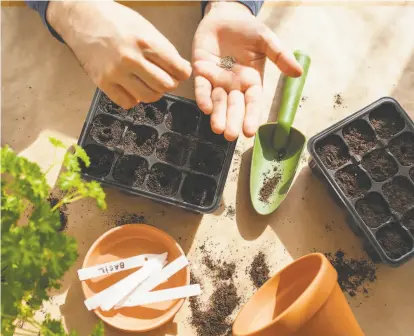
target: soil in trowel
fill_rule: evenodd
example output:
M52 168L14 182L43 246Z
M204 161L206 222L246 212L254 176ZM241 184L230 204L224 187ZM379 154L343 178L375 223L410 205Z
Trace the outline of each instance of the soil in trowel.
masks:
M272 196L274 192L276 187L280 181L282 176L280 172L275 167L273 170L263 174L264 178L264 181L262 186L259 192L259 200L264 203L269 204L269 200L271 196Z
M344 252L339 250L333 255L330 253L325 253L326 256L338 273L338 282L343 292L347 293L352 297L361 292L366 295L369 293L367 283L376 281L376 268L373 263L365 259L360 259L348 258Z
M270 271L267 262L265 254L263 252L259 252L254 258L249 271L250 278L256 288L260 288L268 279L269 281L269 275Z

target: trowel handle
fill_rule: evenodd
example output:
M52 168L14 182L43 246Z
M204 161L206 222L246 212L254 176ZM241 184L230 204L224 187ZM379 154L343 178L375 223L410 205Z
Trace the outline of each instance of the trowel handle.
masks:
M311 61L309 56L299 51L295 51L294 54L296 59L301 65L303 69L303 72L301 76L296 78L291 77L287 77L285 82L284 87L280 110L279 109L278 122L273 139L273 146L276 151L280 151L286 147L290 132L291 126L294 120L295 116L301 97L303 89L307 76L308 71Z

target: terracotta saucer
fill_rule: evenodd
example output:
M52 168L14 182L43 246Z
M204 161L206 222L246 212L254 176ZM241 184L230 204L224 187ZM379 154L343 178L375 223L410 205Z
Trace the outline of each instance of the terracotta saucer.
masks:
M152 226L141 224L129 224L111 229L96 240L87 253L82 268L126 258L141 254L160 254L168 251L168 262L172 261L185 253L173 238L164 232ZM135 307L127 307L115 310L103 311L99 308L94 310L97 316L109 325L117 329L130 332L143 332L155 329L171 321L183 304L185 299L178 299L165 302ZM82 282L82 288L86 299L90 297L119 281L137 269L133 269L88 280ZM186 267L174 275L166 282L158 286L155 290L177 287L190 284L190 268Z

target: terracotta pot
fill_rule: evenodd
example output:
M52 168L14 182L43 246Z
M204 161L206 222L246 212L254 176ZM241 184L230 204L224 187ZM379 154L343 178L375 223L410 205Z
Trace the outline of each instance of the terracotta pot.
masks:
M111 229L98 238L89 250L85 257L83 268L98 264L109 262L142 254L157 254L168 252L168 263L185 254L183 250L171 236L155 227L142 224L133 224L125 225ZM128 332L144 332L158 328L172 320L184 303L185 299L175 300L134 307L125 307L117 310L103 311L99 308L94 310L95 314L106 323L114 328ZM86 299L100 292L135 271L135 269L125 271L87 280L82 282L82 288ZM186 267L153 290L158 290L182 286L190 284L190 269Z
M349 306L337 282L337 272L323 254L315 253L303 257L295 261L283 269L263 285L240 311L233 325L233 335L238 336L355 336L364 335Z

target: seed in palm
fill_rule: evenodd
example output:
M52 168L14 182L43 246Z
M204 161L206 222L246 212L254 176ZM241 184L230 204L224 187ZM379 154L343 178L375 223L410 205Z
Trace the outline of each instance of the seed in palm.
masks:
M231 56L225 56L220 58L220 67L225 69L226 70L231 71L235 63L235 58Z

